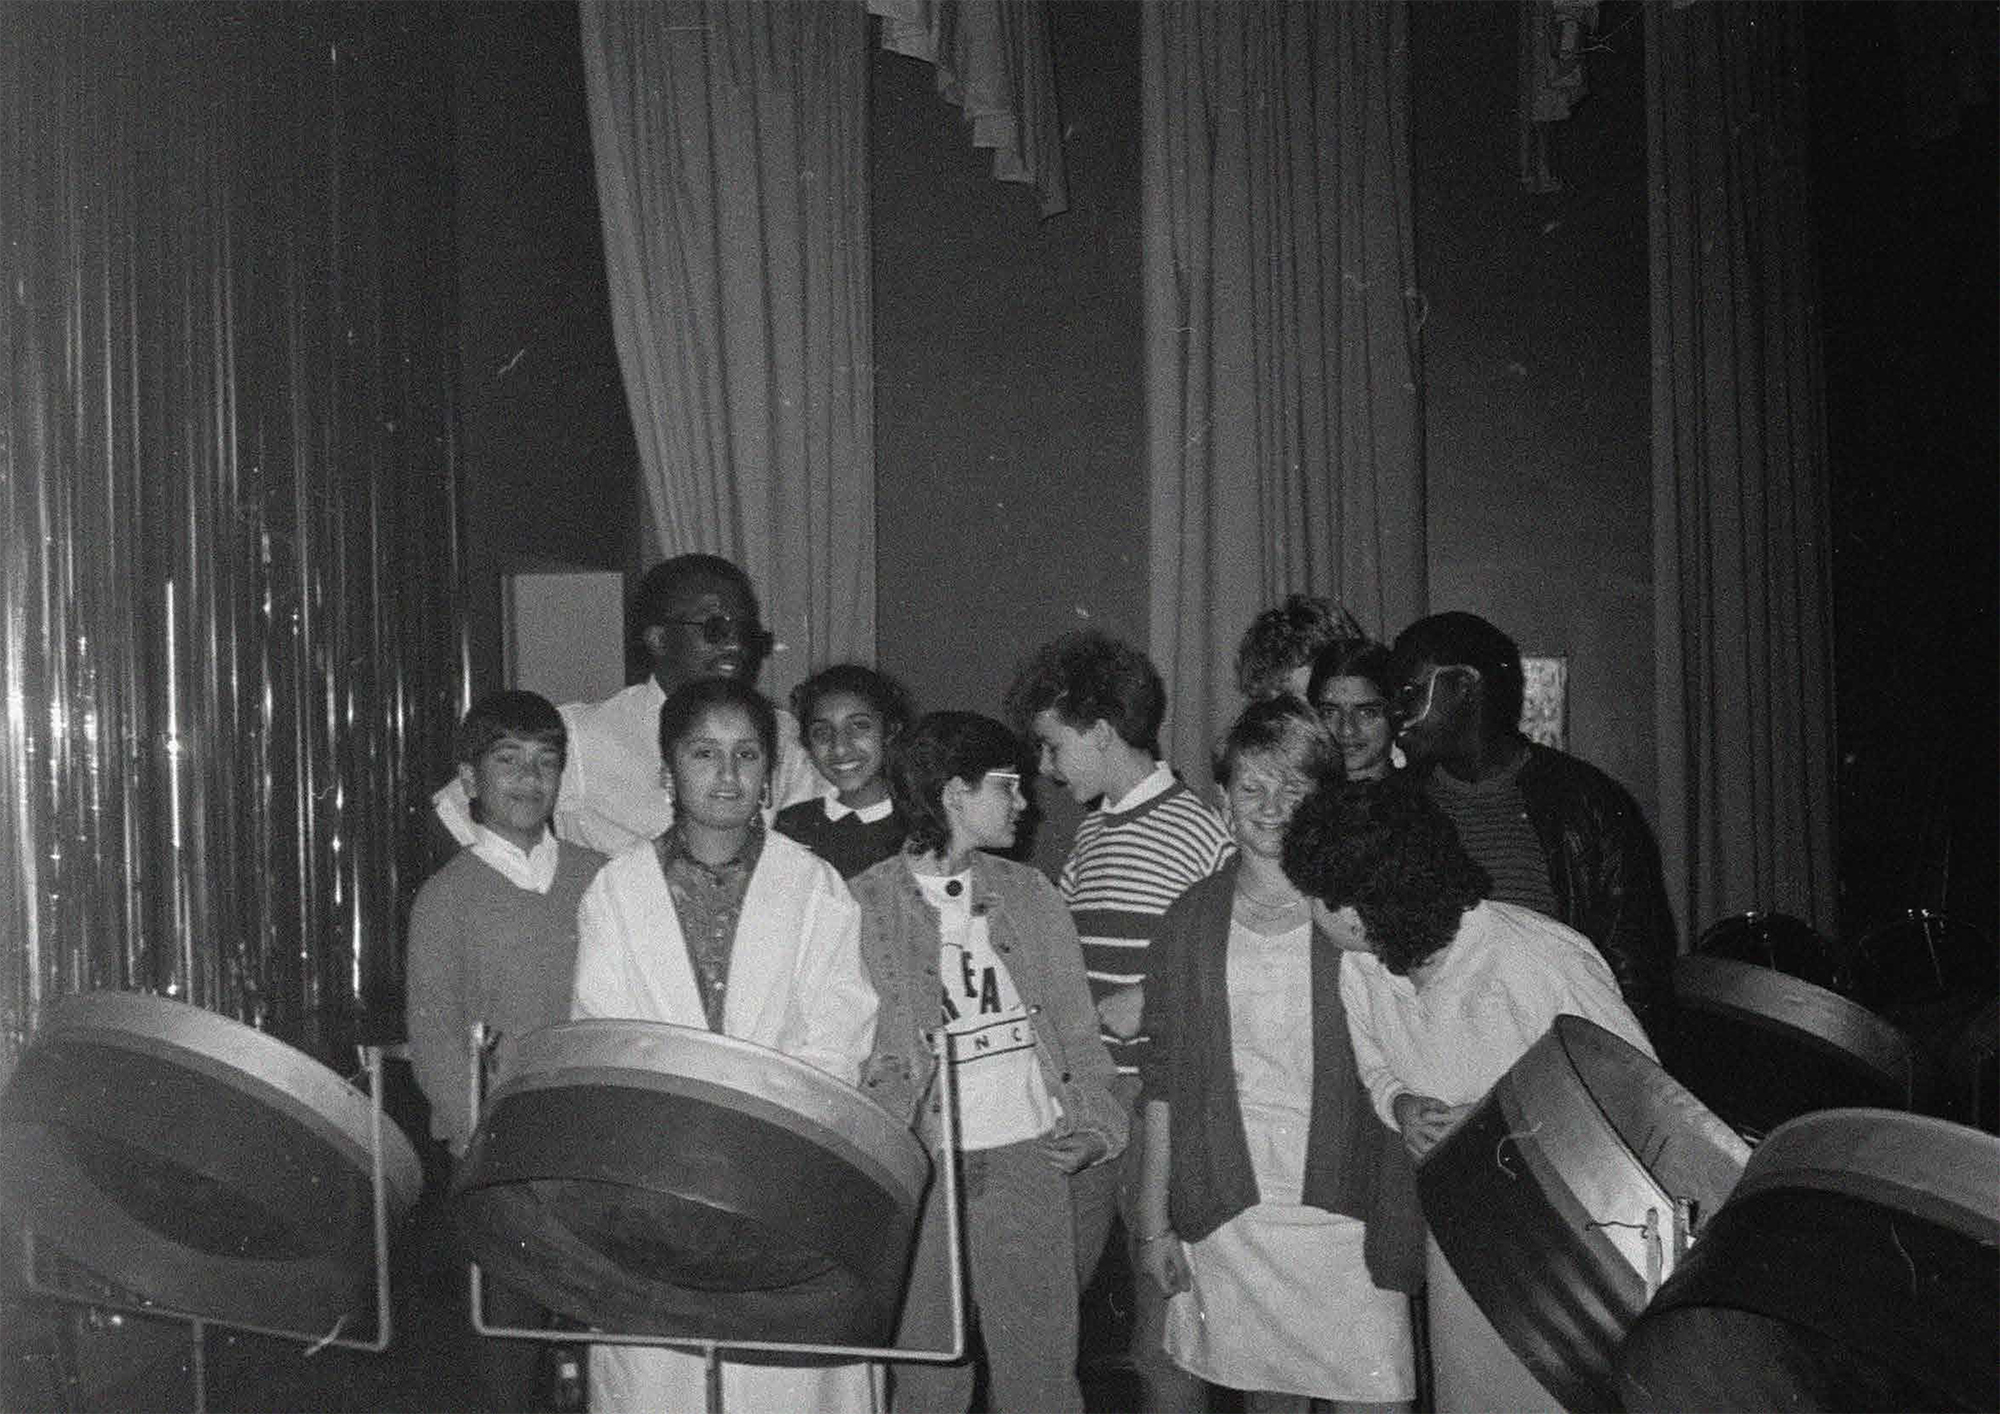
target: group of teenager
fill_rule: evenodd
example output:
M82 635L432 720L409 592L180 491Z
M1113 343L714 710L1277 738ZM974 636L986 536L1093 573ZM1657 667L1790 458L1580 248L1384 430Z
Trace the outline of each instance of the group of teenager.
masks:
M1245 707L1216 746L1213 802L1179 780L1157 752L1166 699L1159 673L1138 649L1091 630L1046 643L1017 670L1000 719L961 710L917 714L896 682L860 664L823 667L777 708L753 686L768 645L750 581L726 559L686 554L643 579L629 620L652 671L608 701L559 707L525 691L492 694L467 713L437 813L465 848L424 885L413 911L408 950L409 1050L441 1141L462 1157L476 1124L465 1091L473 1022L485 1023L495 1084L527 1032L572 1017L636 1018L704 1029L774 1047L857 1087L961 1167L964 1275L992 1411L1078 1411L1078 1302L1114 1232L1128 1248L1133 1359L1147 1410L1206 1409L1210 1383L1243 1391L1246 1408L1407 1408L1415 1390L1410 1295L1428 1287L1436 1408L1555 1408L1480 1315L1423 1231L1412 1167L1562 1013L1585 1016L1644 1050L1675 946L1651 841L1629 797L1599 771L1520 737L1520 655L1503 633L1471 614L1436 615L1377 645L1326 601L1295 595L1251 624L1237 658ZM970 1362L723 1364L723 1403L733 1411L966 1411L978 1373ZM705 1402L702 1359L659 1347L591 1345L592 1409L695 1409ZM1057 882L1010 858L1036 770L1087 808ZM898 1344L936 1350L948 1338L937 1183L920 1223ZM510 1407L533 1401L532 1345L485 1342L478 1358L488 1399ZM941 1133L937 1055L948 1055L959 1104L956 1131ZM500 1319L540 1323L525 1297L489 1286Z

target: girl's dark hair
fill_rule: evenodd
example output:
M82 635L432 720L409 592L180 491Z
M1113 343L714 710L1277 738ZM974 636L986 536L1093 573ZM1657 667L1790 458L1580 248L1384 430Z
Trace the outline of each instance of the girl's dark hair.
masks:
M1313 781L1316 787L1331 779L1335 784L1343 778L1343 759L1316 713L1300 700L1285 694L1248 703L1222 738L1211 761L1214 779L1226 790L1233 782L1244 757L1269 755L1278 757Z
M498 741L509 736L552 745L567 758L567 730L557 708L543 696L526 690L506 690L492 693L475 702L457 728L454 741L455 757L459 764L476 766L480 758Z
M960 710L928 713L896 738L888 749L886 774L895 811L908 823L906 848L918 854L948 850L951 831L943 806L944 783L955 778L975 787L990 770L1024 771L1025 761L1021 742L1004 724L985 716Z
M1466 854L1451 821L1416 787L1397 782L1368 789L1356 784L1318 791L1299 806L1287 830L1283 853L1283 870L1294 885L1334 909L1354 905L1375 955L1389 971L1405 976L1453 941L1464 913L1490 894L1490 876Z
M775 708L768 698L752 686L735 678L715 677L688 683L669 696L660 710L659 738L662 760L671 767L675 744L688 734L708 710L719 708L739 708L748 715L765 751L769 774L775 777L777 766L777 729Z
M907 727L913 715L912 700L899 682L878 670L857 664L837 664L819 670L791 690L789 706L798 721L801 745L807 745L809 726L813 713L823 698L838 693L849 693L862 700L881 718L884 740L891 739Z
M1321 651L1314 661L1308 687L1308 700L1317 707L1323 687L1331 680L1343 677L1356 677L1368 681L1387 699L1391 692L1389 668L1390 652L1387 646L1365 639L1347 639L1334 642Z

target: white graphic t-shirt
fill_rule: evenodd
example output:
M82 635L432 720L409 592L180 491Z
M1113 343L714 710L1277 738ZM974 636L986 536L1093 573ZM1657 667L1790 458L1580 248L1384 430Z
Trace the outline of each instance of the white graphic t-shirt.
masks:
M942 1015L950 1042L959 1103L960 1148L968 1151L995 1148L1040 1136L1053 1128L1062 1112L1043 1079L1035 1054L1033 1023L1001 958L991 945L988 919L971 908L972 881L969 872L947 878L916 876L923 895L939 915L941 946L940 968Z

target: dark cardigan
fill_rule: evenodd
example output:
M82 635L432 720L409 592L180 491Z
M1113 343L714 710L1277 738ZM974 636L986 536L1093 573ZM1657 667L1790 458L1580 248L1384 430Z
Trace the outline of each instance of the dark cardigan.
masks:
M1145 993L1144 1031L1152 1038L1151 1060L1143 1069L1143 1099L1164 1100L1170 1107L1169 1222L1185 1241L1199 1240L1259 1201L1236 1085L1226 984L1226 958L1237 863L1190 887L1169 910L1154 948ZM1312 936L1313 1077L1302 1202L1360 1220L1366 1224L1364 1251L1370 1278L1383 1290L1416 1291L1424 1278L1424 1232L1410 1160L1399 1136L1381 1124L1359 1079L1338 984L1341 951L1315 930Z

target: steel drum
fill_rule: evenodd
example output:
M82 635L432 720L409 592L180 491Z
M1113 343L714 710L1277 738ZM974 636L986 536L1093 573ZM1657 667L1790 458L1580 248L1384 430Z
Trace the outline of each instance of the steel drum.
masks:
M1840 1110L1805 1116L1779 1128L1757 1149L1730 1199L1633 1329L1618 1357L1618 1389L1630 1410L1985 1410L2000 1405L1994 1355L2000 1308L2000 1139L1934 1118L1886 1111Z
M1752 910L1720 920L1704 931L1692 950L1696 955L1724 958L1760 966L1838 993L1848 986L1842 961L1830 940L1806 923L1787 914Z
M1549 1391L1571 1409L1616 1409L1611 1363L1618 1344L1698 1227L1726 1200L1750 1153L1743 1140L1643 1053L1589 1020L1563 1015L1546 1036L1527 1051L1469 1116L1419 1162L1416 1182L1429 1228L1456 1275L1510 1348Z
M1969 1001L1973 1008L1991 996L2000 977L1993 940L1974 926L1928 910L1914 909L1864 934L1854 945L1852 964L1854 996L1872 1009L1898 1020L1902 1012Z
M0 1101L0 1191L8 1221L30 1227L37 1246L146 1301L222 1324L283 1331L327 1332L346 1316L373 1311L375 1268L370 1099L324 1066L263 1032L199 1008L148 994L100 992L62 998L46 1010ZM386 1198L393 1217L407 1212L421 1195L422 1169L409 1141L386 1115L380 1123Z
M523 1039L509 1079L493 1092L453 1189L458 1218L482 1265L552 1309L602 1330L706 1339L866 1346L887 1344L893 1334L915 1224L929 1175L929 1158L915 1135L860 1093L802 1062L745 1041L663 1023L596 1019L549 1027Z
M1917 1082L1912 1047L1895 1027L1861 1006L1826 989L1767 968L1720 957L1687 956L1675 968L1676 1015L1658 1038L1663 1062L1670 1073L1739 1132L1759 1137L1787 1120L1816 1110L1861 1106L1907 1109L1913 1104Z

